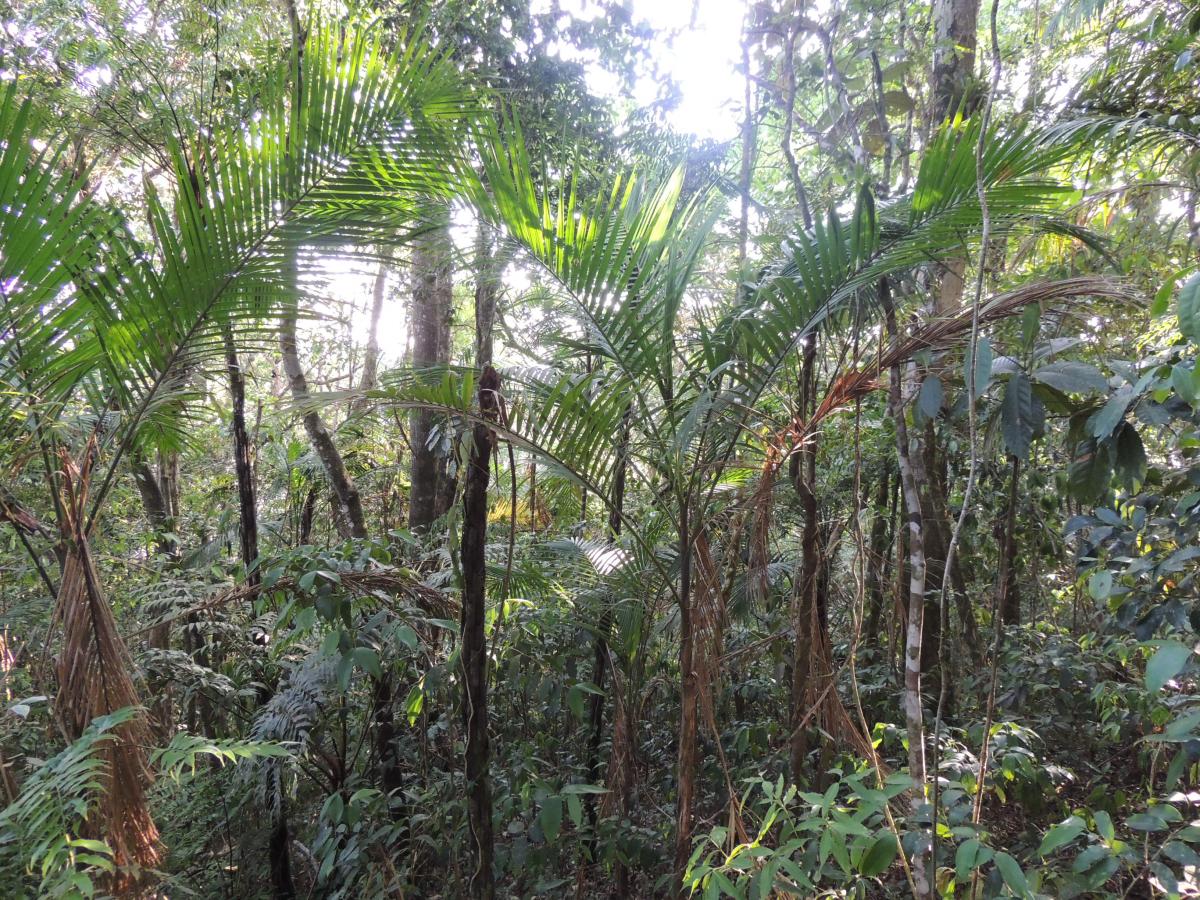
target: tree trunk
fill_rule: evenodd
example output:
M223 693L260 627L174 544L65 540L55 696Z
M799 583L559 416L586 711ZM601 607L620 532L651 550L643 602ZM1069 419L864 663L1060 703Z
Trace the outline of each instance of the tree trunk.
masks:
M367 530L360 496L328 429L317 411L312 408L306 377L298 356L296 327L298 311L294 306L283 314L280 324L280 344L282 359L294 399L303 411L303 422L311 443L321 461L340 512L341 527L348 537L366 538Z
M606 697L604 693L609 663L609 646L607 640L612 625L611 614L606 610L602 617L594 643L593 682L600 692L590 697L589 726L590 735L587 754L587 768L592 785L601 782L600 747L602 741L605 703ZM624 417L617 448L617 457L608 522L609 544L615 544L621 532L626 476L626 459L629 437L629 414ZM588 793L585 797L585 810L592 836L589 842L590 862L596 862L597 828L596 796ZM624 869L624 864L618 863L619 868Z
M380 261L372 287L372 303L367 345L365 350L363 371L359 383L359 390L364 393L377 387L380 352L378 329L386 294L387 277L390 257L385 255ZM360 396L354 401L353 409L356 413L367 409L368 403L366 396Z
M932 11L934 34L932 83L932 113L934 124L954 115L970 100L969 95L974 69L977 40L979 0L934 0Z
M926 572L922 505L905 416L900 366L893 366L890 371L889 405L896 432L899 471L908 519L909 582L903 689L903 708L909 745L909 772L913 781L912 808L915 817L926 801L925 736L921 695L921 668ZM931 875L928 870L929 854L926 836L921 836L922 845L912 853L911 862L916 894L919 900L933 896ZM892 340L896 342L899 338L888 282L884 278L880 283L880 294Z
M235 346L231 329L226 328L224 334L227 367L232 401L231 429L234 442L234 458L238 489L240 525L240 549L248 585L255 586L260 582L260 572L251 568L258 556L258 533L255 489L251 458L251 445L246 425L245 408L245 380Z
M821 565L819 512L816 494L816 434L808 438L792 459L792 481L800 500L802 519L800 587L793 612L794 640L793 644L789 759L792 782L800 785L808 748L807 734L800 725L806 713L813 661L825 655L812 653L814 641L825 642L826 612L819 587L819 578ZM800 407L805 416L811 410L815 392L816 341L811 336L802 356ZM814 632L813 608L817 611Z
M412 365L417 370L448 365L449 360L452 301L451 259L452 251L448 221L443 221L420 236L414 244L412 259L413 288L410 321L412 344ZM449 508L446 487L446 458L428 446L437 418L436 413L418 409L411 414L410 425L411 449L409 527L414 530L424 530Z
M475 261L476 275L475 298L475 314L476 330L475 345L476 365L481 368L493 364L493 336L496 314L496 306L500 287L499 274L499 256L492 248L485 223L480 221L477 231Z
M1010 487L1006 512L1001 536L999 570L997 578L997 607L1003 625L1019 625L1021 621L1021 606L1016 574L1015 560L1017 543L1016 536L1016 516L1019 502L1020 460L1017 456L1011 456L1011 466Z
M698 757L697 737L698 717L698 688L693 665L694 643L694 628L691 604L691 574L692 546L689 525L689 501L686 497L681 500L679 541L680 559L680 687L681 707L679 731L677 811L672 896L683 897L683 878L690 856Z
M461 652L465 695L463 709L466 744L465 769L470 826L474 850L474 870L470 879L470 896L490 900L494 895L493 862L492 801L488 772L487 645L484 632L486 600L485 552L491 458L495 436L487 424L477 423L474 428L464 491L461 560L463 576L461 638ZM498 417L499 376L490 366L483 369L479 382L479 402L481 415L485 420L496 421Z
M885 597L888 574L886 565L888 549L889 529L892 516L888 500L893 496L890 465L883 465L878 483L868 547L867 587L868 611L864 638L868 646L879 645L879 632Z

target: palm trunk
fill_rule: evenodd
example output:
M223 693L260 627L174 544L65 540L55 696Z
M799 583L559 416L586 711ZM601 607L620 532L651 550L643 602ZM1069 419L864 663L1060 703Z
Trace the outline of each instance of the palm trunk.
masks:
M280 346L285 371L291 387L293 398L303 410L303 423L311 443L321 462L339 508L341 527L348 537L366 538L367 530L360 496L328 429L317 411L312 408L306 377L298 356L296 327L297 323L297 311L294 306L280 318Z
M486 603L485 553L491 456L496 435L483 422L475 424L464 491L461 560L463 577L461 639L461 651L465 697L463 711L466 740L465 770L469 816L474 858L474 869L470 879L470 893L473 898L489 900L494 896L493 860L492 799L488 773L487 646L484 630ZM485 420L496 421L498 416L499 376L490 366L483 369L479 384L479 402L481 415Z
M251 445L246 425L245 408L245 378L238 356L231 329L226 328L224 335L226 358L232 401L231 429L234 441L234 457L238 488L240 524L240 549L248 585L254 586L259 583L260 573L251 567L258 557L258 534L256 500L251 457Z

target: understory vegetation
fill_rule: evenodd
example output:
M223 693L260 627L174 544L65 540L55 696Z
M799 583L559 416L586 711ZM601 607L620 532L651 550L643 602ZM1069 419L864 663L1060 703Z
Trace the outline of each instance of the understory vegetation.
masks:
M1200 881L1200 10L1185 0L822 2L471 0L354 3L33 0L4 6L0 71L0 897L400 898L503 897L1196 897ZM697 103L707 112L693 134L678 116Z

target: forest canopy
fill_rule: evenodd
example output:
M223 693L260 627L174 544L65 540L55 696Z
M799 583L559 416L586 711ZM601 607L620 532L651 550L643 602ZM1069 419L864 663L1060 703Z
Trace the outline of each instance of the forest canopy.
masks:
M1200 9L1186 0L839 0L366 0L362 1L25 0L3 5L0 72L0 898L899 897L1197 897L1200 885Z

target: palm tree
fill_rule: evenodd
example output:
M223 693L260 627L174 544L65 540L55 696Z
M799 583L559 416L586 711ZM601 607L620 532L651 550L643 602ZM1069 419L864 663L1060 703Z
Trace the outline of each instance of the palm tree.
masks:
M388 45L372 27L313 22L304 47L268 83L253 119L190 145L170 144L174 188L167 197L148 187L146 205L151 244L137 240L131 220L81 191L84 179L66 164L69 143L52 135L42 151L39 115L11 83L0 102L0 128L7 137L0 160L0 331L4 336L0 434L8 464L36 460L56 511L62 559L56 616L64 629L56 710L70 738L78 737L92 719L138 703L128 656L92 561L90 545L119 466L148 431L181 436L192 373L224 365L230 349L261 347L270 317L297 303L297 281L317 258L303 247L373 246L417 227L423 201L451 193L461 157L461 136L479 109L469 82L419 28ZM157 834L145 804L144 720L140 716L121 725L107 746L106 835L126 881L158 859ZM85 440L72 439L72 425L88 409L92 425Z
M931 261L959 251L981 221L974 163L979 124L960 120L941 133L928 149L912 193L879 211L864 187L849 218L834 212L788 243L786 259L765 270L759 282L718 308L703 307L689 295L694 270L710 238L713 221L704 195L685 197L683 167L667 172L591 172L575 158L532 162L516 125L495 130L480 148L484 178L475 199L482 214L522 248L576 305L583 335L564 339L565 347L590 354L598 364L584 375L566 369L505 372L506 419L494 428L503 438L566 473L622 519L628 540L656 565L674 602L679 639L680 712L675 857L678 890L689 860L698 766L697 741L701 717L709 718L711 682L716 678L723 617L708 523L727 503L718 490L726 474L754 453L763 461L759 499L768 498L779 464L804 442L819 420L878 386L882 361L897 365L919 349L944 348L969 330L970 315L938 323L889 347L865 345L844 376L817 399L813 415L779 426L758 413L760 399L775 389L801 341L818 329L842 329L881 308L880 284L903 282ZM985 135L983 181L994 229L1050 225L1062 187L1044 175L1070 148L1041 134L994 132ZM437 379L424 371L393 376L384 396L401 407L428 409L478 422L469 373ZM615 496L618 472L640 483L658 518L670 521L675 551L668 559L654 553L652 534L628 516ZM1113 292L1103 280L1081 282L1044 284L983 304L985 323L1018 310L1028 301ZM924 769L913 759L916 803L924 803ZM537 172L564 173L558 181Z

